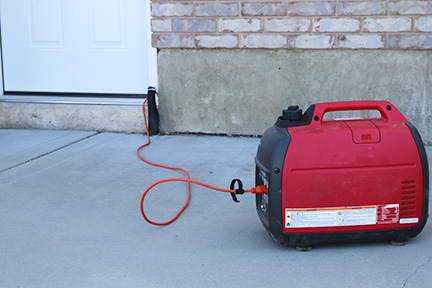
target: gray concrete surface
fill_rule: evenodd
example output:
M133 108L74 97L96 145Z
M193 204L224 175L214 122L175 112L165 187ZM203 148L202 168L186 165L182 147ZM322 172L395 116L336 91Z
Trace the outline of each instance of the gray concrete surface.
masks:
M282 246L272 240L258 219L252 195L241 195L239 204L233 203L229 195L193 186L190 206L176 222L166 227L157 227L147 224L140 215L139 202L143 192L151 183L164 178L182 176L178 172L152 167L140 161L135 153L136 148L147 141L144 135L66 131L15 130L0 130L0 287L257 287L429 287L432 280L432 229L429 221L422 233L402 247L396 247L386 243L377 243L315 246L311 252L298 252L294 248ZM254 185L254 158L259 139L199 136L154 136L151 146L141 151L150 161L182 167L190 171L192 178L226 188L233 177L241 178L248 189ZM155 220L165 220L174 215L185 199L184 184L166 184L153 191L145 202L149 217ZM432 149L428 146L427 151L431 155Z
M63 104L60 97L56 100L61 103L54 104L42 103L22 103L0 102L0 128L29 129L54 129L99 131L120 132L127 132L144 133L141 104L135 105L116 105L112 104L108 105L68 104Z
M431 101L432 87L432 72L431 67L432 51L365 51L273 50L234 50L195 50L163 49L158 54L160 111L161 117L161 130L168 132L195 132L260 135L270 126L288 105L297 105L306 110L312 103L335 101L364 100L388 100L398 107L408 120L418 128L426 143L432 144L432 105Z

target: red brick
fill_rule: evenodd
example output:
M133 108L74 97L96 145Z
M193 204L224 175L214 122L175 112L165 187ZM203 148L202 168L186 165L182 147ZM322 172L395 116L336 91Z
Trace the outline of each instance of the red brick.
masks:
M393 0L389 1L389 10L390 14L405 15L411 14L416 15L420 15L429 14L432 12L431 9L431 5L430 1L414 0L407 1L403 0Z
M243 16L282 16L287 15L287 7L286 2L245 2L247 3L242 3L241 11Z
M301 49L329 49L334 48L335 44L335 39L336 39L334 35L324 34L300 34L298 35L288 35L288 48Z
M153 34L152 37L152 46L158 48L194 48L195 46L194 36L193 35L183 34Z
M360 19L354 18L314 18L313 21L313 31L318 32L360 32Z
M221 16L225 17L232 16L239 16L239 12L238 5L237 3L221 3L218 2L214 3L203 3L195 4L195 16Z
M350 1L343 1L339 3L339 15L386 15L387 11L387 6L386 1L354 1L356 2Z
M265 19L265 31L272 32L306 32L310 31L310 21L309 19L301 18L273 18L269 19Z
M152 16L157 17L182 16L192 16L193 14L193 6L192 4L182 3L152 3L151 8L152 12Z
M175 19L173 22L173 30L176 32L216 32L216 24L215 20L211 19L207 19L203 18L205 19Z
M432 32L432 16L425 16L423 17L417 17L415 20L415 30L421 32Z
M364 31L367 32L406 32L411 31L412 24L410 23L412 22L410 17L383 17L379 18L364 18Z
M343 35L338 35L338 48L361 49L374 49L385 48L385 35L377 34L347 34Z
M335 1L301 1L299 2L290 2L289 4L288 15L305 16L310 16L331 15L336 15Z
M195 37L197 48L238 48L239 46L239 40L237 35L226 34L204 35L198 35Z
M258 32L262 31L263 25L260 19L255 18L249 19L243 18L245 19L219 19L219 32Z
M404 49L432 49L432 34L394 34L389 36L388 44L389 48Z
M241 35L241 48L285 48L287 43L287 39L286 36L275 34L248 34L244 35Z

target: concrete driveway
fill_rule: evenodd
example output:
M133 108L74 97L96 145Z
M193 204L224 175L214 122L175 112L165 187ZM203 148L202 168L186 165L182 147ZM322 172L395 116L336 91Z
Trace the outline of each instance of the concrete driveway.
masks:
M239 196L240 204L234 203L228 194L193 186L190 206L177 221L166 227L152 226L143 220L139 206L142 192L155 181L169 177L180 177L180 173L150 166L139 160L135 153L136 148L147 141L144 135L69 131L29 130L0 130L0 287L257 287L432 287L432 230L430 220L421 234L400 248L386 243L331 245L315 246L311 252L301 252L274 242L261 224L255 210L254 195ZM143 153L150 161L186 168L194 179L228 189L232 178L241 178L248 189L254 186L254 159L259 139L200 136L154 136L150 147L144 148ZM185 183L159 185L148 197L145 207L150 218L157 221L167 220L175 214L186 199ZM428 147L427 152L432 156L432 148Z

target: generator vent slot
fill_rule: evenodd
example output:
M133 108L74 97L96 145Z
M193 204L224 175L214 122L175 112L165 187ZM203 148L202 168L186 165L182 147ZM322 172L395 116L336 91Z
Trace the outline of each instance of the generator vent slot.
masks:
M415 180L406 180L401 182L402 186L401 201L401 216L409 216L414 215L416 199L416 184Z

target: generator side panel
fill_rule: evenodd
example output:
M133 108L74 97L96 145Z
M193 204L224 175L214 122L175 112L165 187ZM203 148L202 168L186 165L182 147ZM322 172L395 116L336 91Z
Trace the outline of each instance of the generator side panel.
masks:
M327 234L335 236L335 240L344 238L340 233L347 232L347 238L355 238L367 232L378 240L379 230L385 230L388 237L399 238L398 233L388 231L416 227L424 218L424 186L422 164L417 145L408 127L404 124L387 123L375 119L374 123L379 129L379 142L356 144L350 126L343 121L330 121L315 129L288 129L291 136L291 141L284 163L282 181L282 210L280 216L283 220L283 232L291 237L290 243L296 238L305 238L309 234L317 233L322 235ZM401 238L410 233L403 232Z

